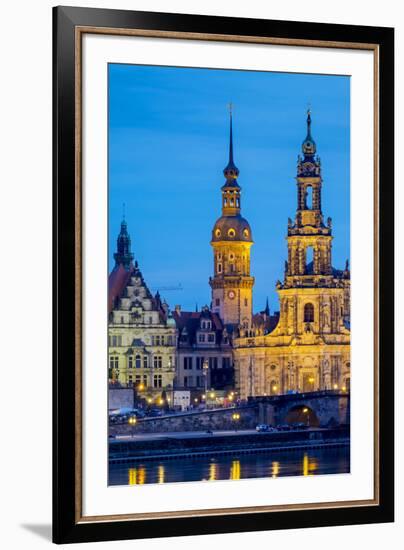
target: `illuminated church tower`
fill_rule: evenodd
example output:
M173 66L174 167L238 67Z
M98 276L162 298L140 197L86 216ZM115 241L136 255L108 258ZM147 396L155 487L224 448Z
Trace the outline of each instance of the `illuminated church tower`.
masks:
M273 395L293 392L311 392L321 390L350 390L350 274L348 261L344 270L335 269L332 264L332 230L330 217L324 224L321 200L322 182L320 158L316 155L316 144L311 133L311 113L307 112L307 134L302 144L302 155L298 156L297 173L297 204L295 220L289 219L287 234L288 258L286 262L283 282L278 281L276 285L280 303L280 314L278 323L274 330L266 334L252 330L234 342L234 353L236 384L241 397Z
M316 155L316 144L311 135L311 115L309 110L307 116L307 135L302 144L303 156L299 155L297 169L297 208L294 224L289 218L287 235L288 249L288 259L285 263L285 273L283 285L279 282L277 286L281 304L281 315L277 330L289 334L306 334L311 331L317 334L339 334L345 332L345 327L349 322L349 275L348 262L343 272L332 267L332 236L331 217L324 223L321 200L322 183L320 158Z
M250 249L253 243L251 231L248 221L241 216L241 189L237 180L239 171L234 162L233 152L232 112L230 110L230 131L229 160L224 172L225 182L221 189L222 193L222 216L216 221L212 233L211 245L213 249L214 263L214 275L209 280L212 291L212 311L218 314L227 328L250 327L252 314L252 290L254 283L254 278L250 276Z

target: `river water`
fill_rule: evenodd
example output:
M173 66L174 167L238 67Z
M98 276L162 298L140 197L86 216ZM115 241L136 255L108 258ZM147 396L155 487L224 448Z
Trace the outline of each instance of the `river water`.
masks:
M111 465L109 471L109 485L131 485L199 481L236 480L250 478L260 478L290 476L308 476L328 474L348 473L350 469L350 463L349 446L344 447L250 454L246 455L236 453L231 456L222 456L174 460L148 461L122 465Z

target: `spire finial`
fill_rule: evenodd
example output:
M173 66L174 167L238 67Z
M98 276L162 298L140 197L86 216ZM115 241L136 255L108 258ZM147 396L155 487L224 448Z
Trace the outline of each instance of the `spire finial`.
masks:
M125 201L122 206L123 211L122 216L123 221L125 221L125 206L126 208Z
M307 134L305 139L302 145L302 150L305 157L312 157L316 152L316 145L312 137L311 132L311 105L309 102L307 110Z
M233 103L231 102L228 104L230 124L229 143L229 160L228 164L224 170L224 174L227 179L234 180L238 177L239 173L238 168L234 165L233 148L233 130L232 125Z
M269 304L268 297L266 299L266 304L264 312L268 317L270 313L269 307Z
M229 164L232 163L233 163L233 141L232 122L233 104L231 101L228 106L229 110L230 122L230 135L229 154Z

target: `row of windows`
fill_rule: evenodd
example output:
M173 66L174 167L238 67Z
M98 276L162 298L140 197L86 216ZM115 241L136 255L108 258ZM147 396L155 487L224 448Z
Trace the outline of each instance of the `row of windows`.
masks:
M170 334L171 335L151 335L151 346L158 346L163 345L172 346L176 345L175 336ZM122 335L110 335L109 338L109 347L118 347L122 346Z
M209 333L211 334L199 334L198 337L198 342L202 342L201 343L205 342L214 343L215 341L215 334L213 333Z
M203 380L201 376L197 376L196 375L195 380L193 376L184 376L184 384L183 382L184 387L195 387L195 386L199 387L203 385Z
M167 335L169 336L161 335L152 335L151 338L151 345L153 346L166 345L171 346L175 345L175 340L173 335Z
M128 369L137 368L149 368L149 360L148 356L143 356L143 358L139 355L134 356L128 356ZM119 368L119 355L110 355L109 362L110 368L116 369ZM162 356L158 355L154 355L152 359L152 363L154 368L162 368L163 364L163 360ZM171 365L175 365L171 356L169 362Z
M183 359L183 370L192 370L194 365L194 357L192 356L185 356ZM208 360L209 369L217 369L219 365L218 357L209 357ZM204 356L197 356L195 359L195 364L197 371L203 368ZM222 368L230 368L231 364L231 357L222 357Z
M143 384L144 388L148 388L148 381L146 376L141 377L140 375L136 375L134 378L132 374L128 375L128 382L129 386L134 384L136 386L140 384ZM154 375L152 380L154 389L155 388L161 388L162 386L162 375Z

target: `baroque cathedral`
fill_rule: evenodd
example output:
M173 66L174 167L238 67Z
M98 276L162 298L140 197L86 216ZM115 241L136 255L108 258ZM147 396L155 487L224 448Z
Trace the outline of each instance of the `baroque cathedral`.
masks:
M334 389L350 390L350 276L348 260L343 271L332 266L332 219L323 217L321 163L311 131L311 112L307 112L307 133L297 165L297 205L294 222L289 217L287 231L287 254L283 280L276 283L280 306L279 314L271 315L268 306L261 312L253 314L253 294L254 278L251 274L250 253L253 242L251 227L241 213L241 188L238 182L239 171L234 162L232 116L230 112L229 162L224 170L225 182L221 189L223 211L212 229L213 275L209 281L211 289L211 304L195 312L184 312L178 305L173 313L158 294L152 295L133 256L126 221L122 222L115 255L115 266L109 277L109 365L110 379L142 389L149 389L152 394L181 387L203 392L203 387L236 390L242 400L252 396L275 395L292 391L301 392Z

